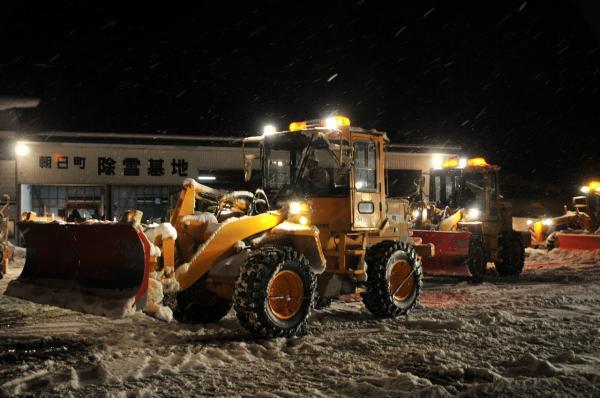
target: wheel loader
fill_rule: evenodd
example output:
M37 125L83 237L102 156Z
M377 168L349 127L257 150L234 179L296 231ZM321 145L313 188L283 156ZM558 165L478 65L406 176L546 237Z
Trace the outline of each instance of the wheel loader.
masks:
M367 309L377 317L391 317L406 314L416 305L421 289L421 258L434 254L432 245L417 244L411 238L407 200L386 198L384 167L386 133L351 126L348 118L337 116L326 119L291 123L287 131L268 131L263 136L245 138L243 162L246 180L252 178L253 162L260 162L262 187L254 192L243 191L223 192L201 184L191 179L186 180L169 223L153 226L142 225L140 212L130 211L118 222L93 223L36 222L34 214L26 214L19 225L27 248L26 264L18 282L55 287L89 295L126 299L127 305L147 308L161 286L166 292L162 304L171 307L175 318L183 322L202 323L218 321L233 308L241 324L252 333L263 336L289 336L302 332L317 299L325 300L346 294L360 293ZM259 146L260 156L245 151L252 146Z
M438 167L430 170L430 183L429 198L425 198L422 189L411 200L411 212L414 230L412 235L422 238L423 242L435 244L436 256L425 259L423 265L425 274L438 275L455 275L470 276L475 280L481 280L486 271L488 262L494 262L496 270L500 275L519 275L522 271L524 263L524 247L529 236L512 230L512 209L510 204L504 201L501 195L498 179L499 166L488 164L482 157L470 158L451 157L438 163Z
M581 195L572 197L572 211L565 205L563 214L557 217L534 221L528 220L533 240L540 246L544 246L549 250L556 248L564 250L600 250L600 180L593 180L580 187Z

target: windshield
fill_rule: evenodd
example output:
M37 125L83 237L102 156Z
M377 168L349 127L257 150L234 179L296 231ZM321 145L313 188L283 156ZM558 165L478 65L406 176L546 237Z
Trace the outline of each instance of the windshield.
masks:
M292 196L312 197L321 196L342 196L348 193L348 169L340 168L338 160L331 149L328 142L323 138L318 136L312 137L297 134L293 135L286 134L266 138L262 150L263 178L263 185L265 190L270 197L276 196L280 199Z
M437 207L464 208L470 208L475 207L481 209L485 208L485 177L483 173L468 173L464 174L459 170L443 170L434 173L431 177L431 184L430 195Z

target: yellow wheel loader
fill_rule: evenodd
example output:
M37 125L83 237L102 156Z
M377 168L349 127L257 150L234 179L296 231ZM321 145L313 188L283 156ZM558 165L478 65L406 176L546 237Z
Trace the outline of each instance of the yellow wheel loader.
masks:
M453 157L445 160L440 159L438 166L430 171L430 188L428 201L422 197L412 201L413 235L422 238L423 242L432 243L436 248L436 256L424 261L424 274L470 276L476 280L482 279L487 267L487 261L494 262L496 270L500 275L520 275L524 265L524 247L529 238L529 234L520 234L512 229L512 208L510 203L505 202L500 194L498 178L499 166L489 164L482 158L461 158Z
M214 322L225 316L233 306L240 323L250 332L264 336L288 336L301 332L317 299L329 299L345 294L360 293L367 309L380 318L406 314L416 305L421 287L421 256L432 255L432 245L414 245L409 237L408 200L388 200L385 194L384 157L385 133L351 127L348 118L338 116L326 119L291 123L289 130L244 139L244 148L255 145L260 148L260 160L249 154L243 156L246 179L251 179L253 161L261 161L262 188L253 193L245 191L223 192L187 179L169 223L151 227L140 224L140 212L130 212L119 222L87 224L56 222L36 222L34 214L27 214L19 225L27 246L27 261L19 282L73 290L89 295L117 297L127 305L152 310L152 306L169 305L176 319L185 322ZM13 289L13 295L19 295L19 289Z

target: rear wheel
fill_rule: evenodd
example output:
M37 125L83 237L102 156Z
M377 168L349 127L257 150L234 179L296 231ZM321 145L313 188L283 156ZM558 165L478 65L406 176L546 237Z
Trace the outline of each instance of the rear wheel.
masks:
M166 296L164 302L172 308L174 312L174 318L180 322L185 323L211 323L216 322L225 317L232 307L231 301L222 298L213 292L207 290L201 285L201 281L199 281L187 289L175 294L174 298Z
M483 280L487 267L487 260L485 252L485 248L483 242L479 239L474 239L470 241L469 248L469 254L468 265L469 271L471 275L472 280L476 282Z
M364 304L369 311L378 317L390 317L407 314L416 304L420 293L422 282L422 272L421 263L416 254L413 247L403 242L386 241L375 245L368 250L366 258L368 266L367 270L368 278L366 284L366 292L362 294Z
M524 264L524 247L521 241L519 234L513 231L502 233L499 237L499 242L497 259L495 261L495 268L499 275L504 276L514 276L518 275L522 272Z
M316 293L316 279L311 271L309 263L305 256L288 247L262 247L251 253L246 263L240 271L240 275L235 287L234 304L237 316L241 324L248 330L253 333L268 337L278 337L295 335L303 331L315 301Z

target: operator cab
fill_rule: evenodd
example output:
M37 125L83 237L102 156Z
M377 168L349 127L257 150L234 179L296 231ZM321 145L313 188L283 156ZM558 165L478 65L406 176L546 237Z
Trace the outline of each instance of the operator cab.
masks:
M497 179L498 167L487 164L483 158L460 159L452 158L445 161L440 169L432 170L430 178L430 200L439 208L445 208L454 209L465 208L472 214L479 214L483 217L496 217L498 209L497 202L499 198Z
M349 167L340 161L339 153L333 151L339 147L339 142L333 143L320 130L306 130L301 132L289 131L265 136L261 150L261 160L263 175L263 188L269 197L285 200L291 196L313 197L324 196L347 196L349 186ZM344 151L349 152L347 142Z
M260 148L260 160L262 175L262 187L272 207L276 208L290 201L305 201L312 211L310 220L318 224L333 223L337 230L370 230L378 228L386 217L384 206L385 197L384 148L387 138L386 133L350 126L350 120L343 116L333 116L325 119L313 120L291 123L287 131L278 132L271 128L261 136L245 138L243 145L257 143ZM252 160L257 156L245 153L244 169L247 182L251 177Z

